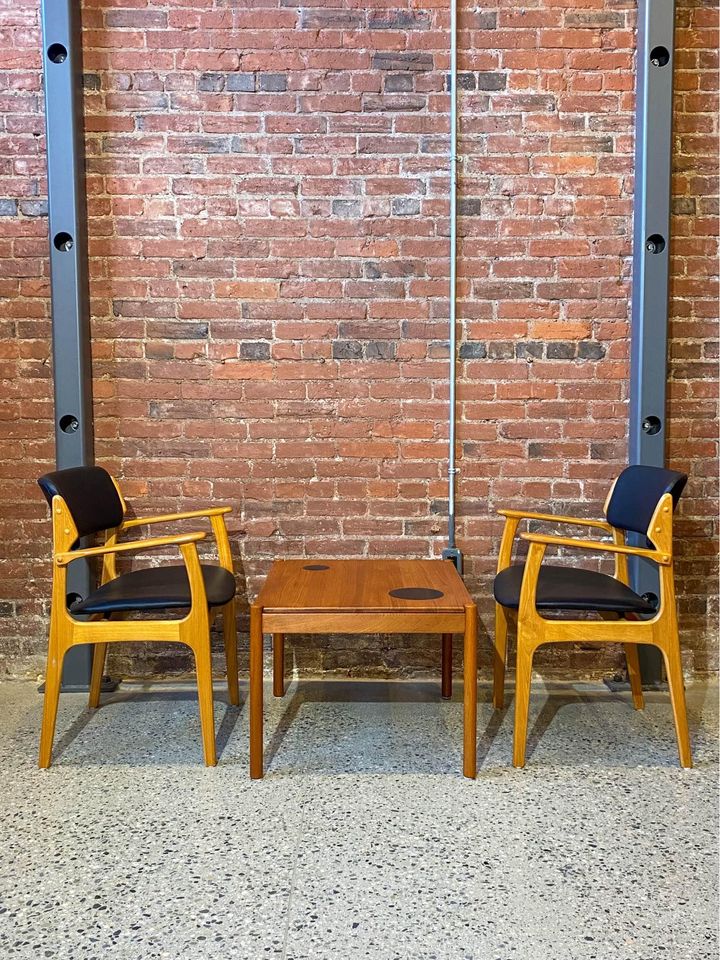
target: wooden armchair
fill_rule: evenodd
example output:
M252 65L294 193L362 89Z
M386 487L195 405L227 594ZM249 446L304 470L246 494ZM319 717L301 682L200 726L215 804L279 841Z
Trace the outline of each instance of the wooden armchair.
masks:
M674 585L672 541L672 514L687 480L686 475L661 468L637 465L626 468L614 482L605 503L605 521L510 510L498 511L505 519L494 589L496 604L494 682L493 698L496 709L503 706L508 624L513 619L517 624L517 652L513 765L524 766L533 653L541 644L563 642L623 642L635 709L644 708L637 644L655 644L663 653L674 717L681 766L692 767L686 712ZM529 533L519 535L530 544L525 564L510 564L513 546L520 521L528 519L596 528L612 536L612 541L570 538ZM542 563L548 545L576 550L609 552L615 556L614 576L586 569ZM660 585L659 602L656 606L629 588L627 557L640 557L658 564ZM542 613L597 612L605 619L548 619ZM645 535L647 547L627 546L625 532Z
M235 582L231 552L224 516L232 508L225 506L181 513L124 520L126 505L115 479L101 467L78 467L47 474L38 481L53 513L53 579L50 630L39 760L41 769L50 765L64 655L70 647L80 644L95 644L88 706L98 708L107 647L110 642L147 640L184 643L192 649L195 658L205 764L216 765L210 634L212 613L222 609L229 695L231 704L239 704L235 607ZM218 548L219 564L200 564L196 544L207 535L202 531L118 543L121 534L140 525L209 517ZM75 559L102 557L101 585L87 597L67 607L67 568ZM118 575L115 564L118 553L141 552L176 546L182 555L183 564L166 564ZM185 614L173 619L125 620L129 613ZM101 533L102 545L80 549L79 539ZM89 619L75 619L80 613Z

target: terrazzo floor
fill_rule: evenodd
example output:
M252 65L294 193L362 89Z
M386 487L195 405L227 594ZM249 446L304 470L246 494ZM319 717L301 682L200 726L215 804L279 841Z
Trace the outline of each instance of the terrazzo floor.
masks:
M202 767L196 699L191 685L125 685L92 714L79 694L62 695L53 768L41 772L34 766L42 700L31 683L0 683L0 957L69 960L264 960L698 960L717 960L718 869L717 686L696 684L688 689L695 769L679 769L668 696L651 692L644 714L633 711L627 694L612 694L598 683L533 687L527 768L511 769L512 710L494 714L487 687L479 695L479 779L470 782L460 775L461 690L450 703L440 701L435 683L293 683L283 700L266 699L266 779L251 783L247 767L247 708L228 708L220 685L215 690L220 766Z

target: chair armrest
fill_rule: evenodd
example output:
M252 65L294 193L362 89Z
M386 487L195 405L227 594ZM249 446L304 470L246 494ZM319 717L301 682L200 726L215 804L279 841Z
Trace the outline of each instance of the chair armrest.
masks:
M107 545L70 551L56 554L54 558L55 562L58 566L64 566L76 559L113 554L153 549L170 545L180 546L192 543L196 543L206 537L206 533L201 531L172 536L158 537L118 544Z
M564 515L556 515L517 510L503 509L496 511L503 517L517 519L525 519L566 524L583 526L596 528L611 532L613 528L610 524L605 521L590 519L573 517Z
M639 548L601 541L591 540L580 540L556 536L525 533L521 533L520 538L531 543L537 543L547 545L563 546L590 551L596 550L618 554L643 557L663 565L669 565L671 561L670 555L651 549Z
M163 515L157 515L145 517L132 518L123 522L119 527L120 531L139 526L163 522L170 522L188 519L203 518L210 518L224 515L232 511L232 507L228 506L222 506Z

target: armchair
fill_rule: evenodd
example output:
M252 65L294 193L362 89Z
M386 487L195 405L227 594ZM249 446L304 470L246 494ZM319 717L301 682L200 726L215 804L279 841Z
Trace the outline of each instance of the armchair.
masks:
M205 765L216 765L210 634L211 619L218 609L222 610L225 652L230 703L239 704L235 607L235 583L231 551L224 517L232 508L220 507L152 517L125 519L126 505L115 479L101 467L78 467L47 474L37 481L51 507L53 526L53 579L51 613L39 766L43 768L50 766L64 655L70 647L79 644L94 644L89 707L98 708L107 647L110 642L147 640L184 643L192 649L196 664L199 703ZM201 531L122 542L117 539L126 531L142 525L202 518L209 518L218 548L219 564L200 564L196 544L207 536ZM90 595L67 606L67 568L77 558L102 558L101 584ZM118 575L116 561L118 554L150 551L170 547L178 548L183 564L166 564ZM127 620L128 613L166 613L167 619ZM80 539L98 534L103 542L99 546L79 548ZM76 619L80 613L88 619Z
M634 707L642 710L644 703L636 644L650 644L660 648L665 662L681 766L692 766L687 722L675 598L672 543L672 514L687 481L687 475L660 468L636 465L626 468L614 482L605 503L605 521L512 510L498 511L505 519L494 586L496 606L493 705L503 707L508 624L517 621L517 652L513 765L524 766L532 661L535 650L544 643L571 642L618 642L624 645ZM520 522L529 519L599 529L612 537L612 541L572 538L521 532L519 536L530 544L525 564L511 564L512 551ZM615 557L614 576L580 568L543 563L548 546L609 553ZM660 586L657 606L630 589L627 562L632 555L658 564ZM579 612L598 612L603 620L549 618L542 613ZM626 532L644 535L648 547L628 546L625 541Z

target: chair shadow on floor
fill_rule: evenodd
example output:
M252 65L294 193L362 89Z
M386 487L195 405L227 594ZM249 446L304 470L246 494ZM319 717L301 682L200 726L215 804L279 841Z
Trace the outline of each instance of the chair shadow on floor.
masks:
M76 739L95 721L101 721L103 710L111 705L166 702L191 702L197 706L197 692L193 686L185 690L157 690L137 692L132 690L120 690L103 696L101 706L98 710L84 709L57 741L54 751L55 760L60 760ZM223 699L218 701L216 692L215 706L217 711L221 703L223 709L219 726L216 730L216 742L218 757L220 759L234 731L248 698L243 699L238 707L232 706ZM158 728L158 746L152 757L134 756L130 744L126 756L110 759L100 751L88 760L99 765L113 764L160 765L164 764L162 729ZM202 762L202 744L198 719L197 738L188 738L181 760L176 753L167 753L168 765L186 764L193 765ZM179 746L176 740L173 746Z
M549 729L564 708L573 706L588 707L600 705L607 709L606 737L598 732L598 741L595 745L587 739L587 727L579 726L572 746L577 745L577 752L563 752L562 766L573 766L607 762L625 767L676 766L676 743L668 691L645 691L646 708L642 711L634 710L630 690L623 693L608 689L595 692L582 689L582 681L578 681L570 693L558 688L558 680L545 680L546 686L534 685L531 695L531 700L543 695L544 701L529 727L526 745L526 765L537 759L538 763L557 765L555 751L567 746L567 739L555 741L556 732ZM502 714L509 715L508 733L512 737L514 706L514 692L508 684ZM693 703L688 703L688 715L692 731L700 722L699 712ZM627 734L627 739L623 739L623 755L615 754L615 744L607 741L622 739L623 729ZM665 710L664 717L647 711L647 705L662 705ZM540 760L536 755L542 743L551 753L546 759ZM612 711L612 707L622 707L620 720ZM508 764L512 758L512 745L508 740ZM567 733L556 735L567 737L573 734ZM661 723L665 730L657 728Z

